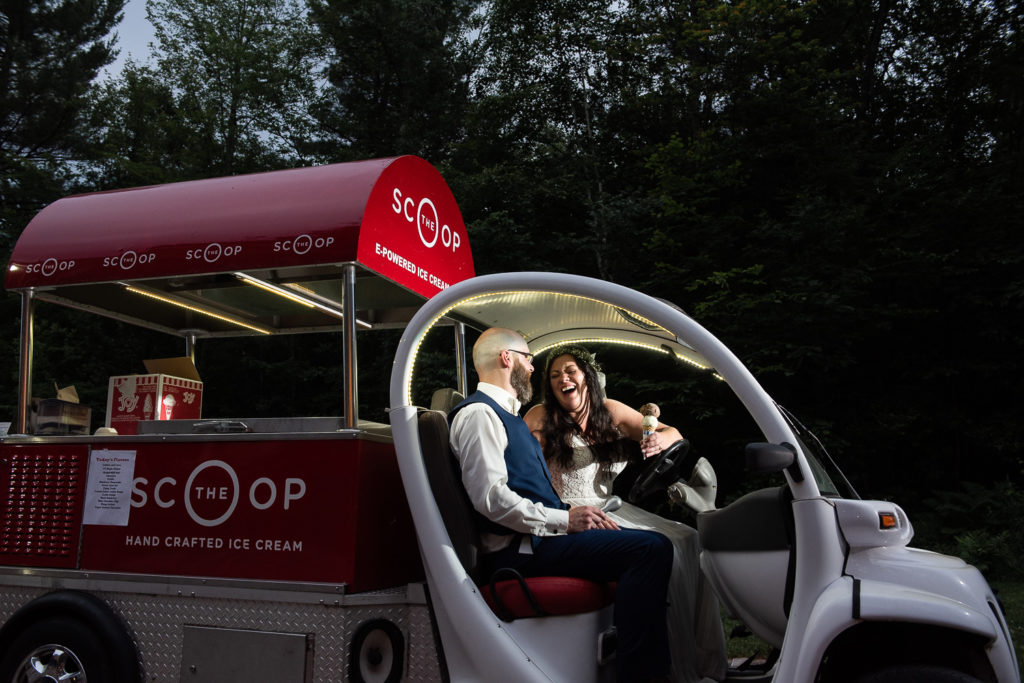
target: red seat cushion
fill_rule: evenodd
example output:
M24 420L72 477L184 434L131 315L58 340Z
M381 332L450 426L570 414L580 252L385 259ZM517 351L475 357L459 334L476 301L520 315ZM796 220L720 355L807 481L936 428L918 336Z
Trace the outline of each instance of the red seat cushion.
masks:
M616 583L603 583L575 577L557 577L530 577L525 581L537 604L548 615L570 615L598 610L614 602ZM513 619L543 616L538 614L516 579L496 581L492 586L501 604L496 605L490 584L484 584L480 589L488 605L502 618L510 615ZM508 613L503 616L501 605Z

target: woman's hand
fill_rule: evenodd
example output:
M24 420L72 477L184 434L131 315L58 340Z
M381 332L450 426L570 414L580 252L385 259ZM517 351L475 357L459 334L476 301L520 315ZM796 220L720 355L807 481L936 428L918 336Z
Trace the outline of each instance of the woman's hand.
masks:
M592 529L602 529L619 530L618 525L606 515L603 511L596 507L592 506L576 506L569 509L569 518L568 533L576 533Z
M660 454L669 444L665 443L665 439L663 432L655 431L641 441L641 450L645 459Z

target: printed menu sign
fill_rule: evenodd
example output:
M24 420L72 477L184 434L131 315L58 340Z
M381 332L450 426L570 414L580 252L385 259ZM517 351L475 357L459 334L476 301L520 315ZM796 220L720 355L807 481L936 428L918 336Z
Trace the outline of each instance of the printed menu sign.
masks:
M83 524L122 526L128 526L131 490L134 474L136 450L107 450L92 450L89 466L83 520Z

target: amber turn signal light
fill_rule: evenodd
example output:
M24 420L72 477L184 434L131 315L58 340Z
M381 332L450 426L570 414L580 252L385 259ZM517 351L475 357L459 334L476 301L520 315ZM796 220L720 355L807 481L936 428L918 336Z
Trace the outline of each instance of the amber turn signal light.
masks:
M879 525L882 530L898 528L898 522L896 514L892 512L879 512Z

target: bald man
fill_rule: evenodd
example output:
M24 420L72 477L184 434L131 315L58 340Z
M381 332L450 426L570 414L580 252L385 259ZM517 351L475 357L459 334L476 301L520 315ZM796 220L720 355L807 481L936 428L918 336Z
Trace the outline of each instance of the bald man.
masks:
M459 461L464 485L473 505L482 517L481 566L486 573L510 566L526 576L573 576L617 583L614 619L619 633L616 662L619 681L667 680L669 665L666 626L666 595L673 550L668 539L654 531L621 529L598 508L591 506L570 507L557 498L539 443L517 413L531 398L532 355L523 337L510 329L490 328L480 336L473 349L473 362L480 379L477 389L449 414L451 445Z

